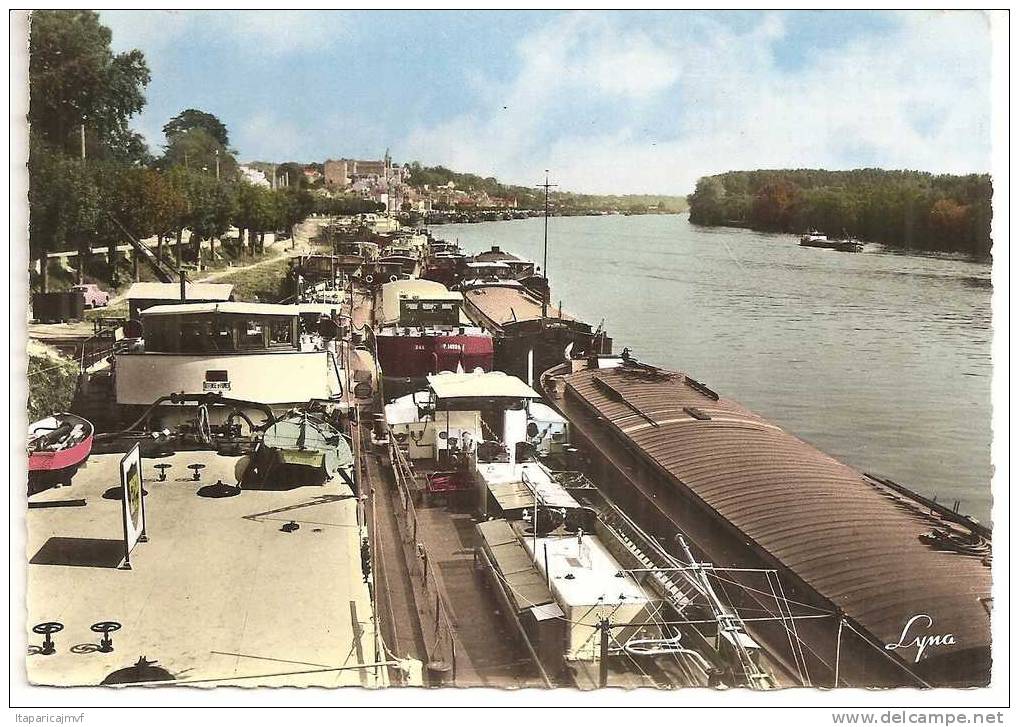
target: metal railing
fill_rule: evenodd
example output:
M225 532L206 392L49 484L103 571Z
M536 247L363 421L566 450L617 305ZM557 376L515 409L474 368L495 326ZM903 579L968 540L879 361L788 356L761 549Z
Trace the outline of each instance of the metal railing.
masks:
M125 316L97 316L92 319L93 323L93 334L98 335L108 329L117 329L124 325L129 319Z
M117 341L115 328L109 328L100 331L95 335L82 341L79 353L79 373L83 373L100 361L114 353Z
M457 666L456 626L446 595L446 589L437 563L433 563L425 546L418 538L419 518L414 500L419 490L413 468L391 434L388 438L391 462L398 493L400 497L400 506L396 511L408 568L422 597L424 607L428 610L431 622L421 624L430 666L442 662L450 668L450 680L455 682Z
M387 672L379 668L392 655L386 647L380 625L378 607L377 564L381 560L378 528L376 519L375 492L365 458L363 437L364 433L358 423L350 423L348 430L354 465L354 474L358 504L357 511L359 530L362 537L371 537L370 557L367 564L362 563L363 570L367 565L368 570L365 574L365 583L371 582L369 589L371 608L371 621L374 633L373 642L374 651L373 682L374 686L389 686L390 681L387 677ZM366 512L366 502L370 507L370 528ZM395 668L392 673L400 673Z

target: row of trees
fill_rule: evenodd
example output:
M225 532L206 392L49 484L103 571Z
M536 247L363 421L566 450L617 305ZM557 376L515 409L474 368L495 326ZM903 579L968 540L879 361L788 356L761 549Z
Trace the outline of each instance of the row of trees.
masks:
M990 254L990 236L992 187L989 175L934 175L922 172L863 169L847 171L793 170L735 171L701 178L689 200L691 222L696 224L741 226L759 230L799 233L813 229L832 236L847 236L915 249L960 252L982 257Z
M367 213L378 213L386 211L386 205L382 203L352 195L343 197L334 197L318 196L314 200L312 209L314 213L333 216L349 216Z
M268 189L231 178L217 180L214 175L174 165L165 171L152 167L127 165L105 160L89 161L68 157L36 141L31 153L29 245L33 259L44 259L49 252L76 250L81 261L89 260L92 247L107 246L109 274L116 275L116 248L128 235L138 240L157 236L157 255L164 256L163 239L174 239L174 262L199 260L202 243L208 242L215 255L215 242L233 226L241 230L240 240L248 239L252 255L259 249L268 231L290 230L313 210L313 200L307 192ZM190 230L189 246L181 246L184 230ZM77 264L78 280L82 279L84 264Z
M149 74L143 55L137 50L115 55L110 48L111 33L92 11L35 11L31 17L30 52L29 246L32 260L40 260L44 287L47 253L74 250L79 253L78 276L80 281L92 247L108 246L107 272L116 283L118 246L129 236L139 240L157 235L160 256L165 238L176 239L174 261L200 258L202 242L207 241L215 254L214 241L232 227L238 227L254 253L268 231L290 230L314 209L311 194L296 189L274 190L249 184L239 178L226 126L212 114L194 109L185 110L165 124L166 145L160 157L152 157L141 138L128 128L128 119L142 109ZM190 230L190 246L182 250L183 231Z

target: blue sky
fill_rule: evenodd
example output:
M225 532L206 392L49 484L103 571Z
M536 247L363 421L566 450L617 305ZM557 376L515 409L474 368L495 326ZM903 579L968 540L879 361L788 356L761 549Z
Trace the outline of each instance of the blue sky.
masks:
M569 12L103 11L102 19L113 31L114 49L141 48L153 70L146 109L134 122L156 151L164 141L160 129L167 120L189 106L214 113L226 123L239 158L311 161L340 157L378 158L388 146L398 161L419 160L529 184L548 168L563 187L577 191L687 193L700 175L736 168L876 166L950 172L988 171L990 164L990 35L987 17L977 12Z

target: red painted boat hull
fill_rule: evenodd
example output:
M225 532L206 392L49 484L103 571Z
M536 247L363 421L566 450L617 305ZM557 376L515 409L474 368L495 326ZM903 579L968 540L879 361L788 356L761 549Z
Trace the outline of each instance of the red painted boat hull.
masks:
M83 425L87 434L80 442L66 449L55 451L37 451L28 453L28 467L29 493L36 492L57 483L68 483L78 468L89 456L93 445L94 428L90 421L76 415L63 413L54 415L61 423L79 424Z
M29 460L28 464L29 472L51 472L78 465L84 461L90 454L94 437L90 435L81 442L70 448L54 452L37 452L29 454Z
M418 378L443 371L473 371L476 367L488 372L492 370L494 351L492 337L485 335L456 334L442 335L390 335L380 334L377 338L379 360L383 374L390 377Z

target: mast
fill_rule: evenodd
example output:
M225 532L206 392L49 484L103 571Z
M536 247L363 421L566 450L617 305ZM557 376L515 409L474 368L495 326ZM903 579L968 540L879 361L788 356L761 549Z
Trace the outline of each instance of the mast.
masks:
M550 294L549 290L547 271L547 253L548 231L549 201L549 188L559 186L556 184L550 184L548 177L548 169L545 169L545 182L536 186L544 189L544 236L542 273L545 280L545 288L542 300L542 318L546 317L548 300Z

